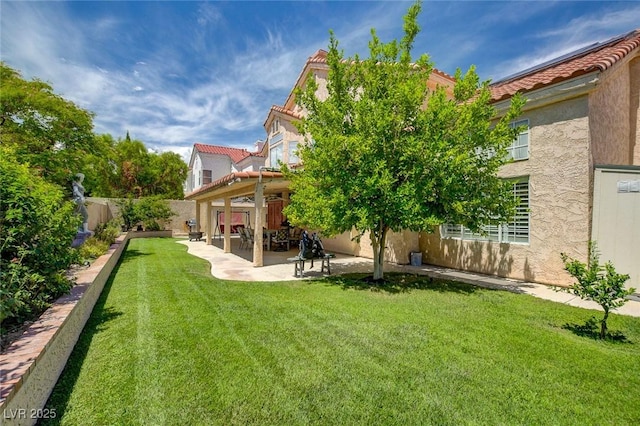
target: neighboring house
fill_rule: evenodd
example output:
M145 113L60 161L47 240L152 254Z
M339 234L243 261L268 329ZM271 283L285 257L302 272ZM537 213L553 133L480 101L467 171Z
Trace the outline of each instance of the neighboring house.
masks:
M245 149L195 143L193 147L189 163L188 175L185 184L185 193L190 193L231 173L239 171L257 171L265 162L265 157L262 151L264 143L261 140L256 143L256 152L251 152Z
M266 146L264 142L258 140L255 144L257 151L251 152L247 150L222 146L202 144L198 143L194 144L189 163L188 175L185 184L186 199L190 199L188 194L203 190L232 173L241 172L257 172L264 166L266 157ZM225 206L218 200L212 200L208 205L196 203L195 217L199 222L204 216L212 232L208 232L209 239L216 236L221 236L224 230ZM229 216L231 220L231 226L232 232L236 232L237 225L249 226L252 220L251 215L254 203L250 200L245 198L234 198L230 204Z
M514 181L514 196L520 197L520 205L513 220L506 224L486 228L488 235L474 235L463 227L452 224L442 226L437 234L421 234L420 247L426 263L544 283L568 284L574 281L563 269L560 252L586 261L589 240L600 240L601 261L611 260L620 272L632 274L631 286L640 287L640 29L610 40L592 45L491 84L494 104L499 111L505 109L514 93L521 92L527 101L517 124L526 126L509 151L514 161L504 166L499 175ZM606 187L599 187L594 197L594 175L618 173ZM610 200L607 206L597 200Z

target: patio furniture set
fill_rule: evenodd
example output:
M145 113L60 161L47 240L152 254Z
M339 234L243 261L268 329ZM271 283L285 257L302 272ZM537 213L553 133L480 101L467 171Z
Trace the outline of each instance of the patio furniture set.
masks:
M292 246L297 248L302 231L300 228L283 228L279 229L263 229L263 245L268 250L272 250L273 246L275 251L289 251ZM238 227L238 233L241 239L240 248L244 248L247 249L252 248L255 243L255 234L253 229L246 227Z
M272 250L272 243L277 251L289 251L292 247L297 247L301 249L298 255L287 259L290 262L294 263L294 277L304 277L305 265L305 261L311 261L311 269L315 258L321 260L321 273L324 273L326 268L327 273L331 275L330 260L336 255L325 253L319 237L315 233L310 237L307 232L299 228L282 227L276 230L263 230L263 241L264 247L268 250ZM240 248L250 249L255 243L255 235L253 229L246 227L239 227L238 232L241 239Z

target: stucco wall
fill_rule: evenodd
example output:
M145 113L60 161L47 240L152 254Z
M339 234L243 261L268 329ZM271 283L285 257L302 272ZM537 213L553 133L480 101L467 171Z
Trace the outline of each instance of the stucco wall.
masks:
M397 233L389 232L387 236L385 254L385 262L400 264L410 264L410 252L419 252L419 233L408 231L403 231ZM332 252L353 255L373 259L373 250L369 233L365 233L360 239L359 243L353 238L357 236L356 230L344 233L334 237L323 239L323 244L328 252Z
M201 161L201 170L212 170L212 181L215 181L220 178L231 173L232 171L232 163L229 157L223 155L207 154L201 153L199 154ZM198 175L196 175L196 182L198 179ZM198 187L196 184L196 189ZM195 167L194 172L195 174Z
M186 224L187 221L195 217L195 201L177 200L170 200L170 207L177 215L172 218L169 226L173 232L174 235L185 234L189 232L188 226Z
M98 224L106 223L115 217L114 216L113 210L110 205L110 201L106 199L91 198L91 197L87 199L86 205L88 213L88 226L89 230L95 230Z
M117 204L117 199L94 197L87 198L89 215L89 229L94 230L97 223L104 223L119 216L119 208ZM185 222L195 217L195 201L175 200L168 200L170 209L175 212L177 216L172 217L166 227L172 230L174 234L186 234L188 230L185 225Z
M576 258L585 259L590 232L590 185L588 111L588 99L585 96L525 112L521 117L530 119L529 159L505 165L499 174L504 178L529 176L530 206L530 244L502 244L493 242L452 239L441 239L439 233L420 235L420 248L423 253L423 262L431 264L544 283L567 284L571 282L570 276L563 270L560 253L567 252Z
M601 82L589 97L590 129L593 159L594 164L631 165L631 153L632 153L630 136L631 122L631 110L629 68L627 64L621 64L601 76Z

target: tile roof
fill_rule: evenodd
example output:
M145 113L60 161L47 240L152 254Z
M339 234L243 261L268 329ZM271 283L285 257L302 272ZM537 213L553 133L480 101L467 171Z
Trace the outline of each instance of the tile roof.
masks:
M249 152L248 150L214 145L210 145L195 143L194 148L198 151L204 153L221 155L225 155L229 157L235 164L250 156L263 156L258 152Z
M308 58L305 64L305 67L310 64L327 64L327 55L328 53L324 50L320 49ZM454 81L454 77L453 77L446 73L436 68L433 68L433 72L449 80ZM303 73L300 73L299 80Z
M302 116L291 110L294 99L294 89L300 86L305 78L308 71L312 68L327 68L327 58L328 52L322 49L320 49L307 58L307 59L295 82L294 87L290 92L283 106L273 105L264 123L265 127L267 125L271 111L274 111L289 115L295 118L302 118ZM438 77L433 81L429 81L428 83L432 89L434 88L442 82L446 85L453 85L455 82L455 78L448 74L433 67L432 73Z
M288 115L292 117L297 119L301 119L303 117L302 115L291 110L285 108L285 107L277 105L272 105L271 110L277 112Z
M618 36L604 42L596 43L555 59L506 78L491 85L492 99L497 101L509 98L518 92L527 92L542 87L553 84L596 71L604 72L640 46L640 28L624 35Z
M224 176L208 184L202 186L190 193L185 195L185 200L198 194L210 191L217 188L226 186L232 183L238 182L245 179L260 179L261 176L264 179L279 179L283 178L283 174L281 172L272 170L266 170L262 171L250 171L234 172Z

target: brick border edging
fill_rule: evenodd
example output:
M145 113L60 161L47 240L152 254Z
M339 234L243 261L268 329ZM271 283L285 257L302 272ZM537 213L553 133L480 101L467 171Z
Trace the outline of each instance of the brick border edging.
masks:
M22 336L11 344L0 360L0 420L5 425L35 424L53 389L107 281L118 262L131 235L127 234L119 237L106 254L96 259L90 267L75 274L76 282L70 293L59 298L24 332Z

